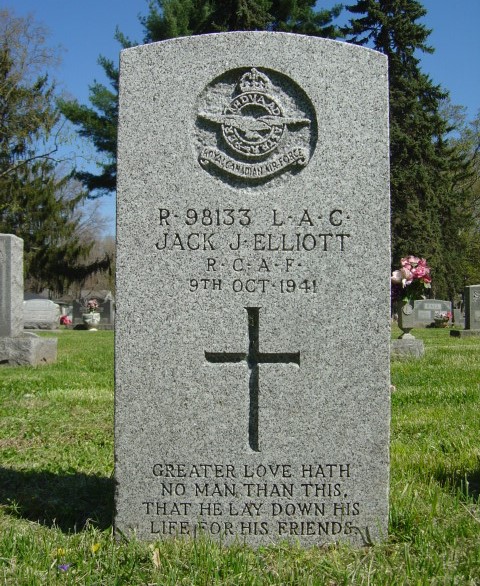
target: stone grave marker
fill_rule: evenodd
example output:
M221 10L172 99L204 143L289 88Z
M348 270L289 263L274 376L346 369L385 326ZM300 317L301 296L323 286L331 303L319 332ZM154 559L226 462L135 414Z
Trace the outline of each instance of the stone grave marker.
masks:
M480 336L480 285L474 285L470 286L466 286L464 289L465 317L465 330L452 330L450 335L457 337L461 337Z
M454 313L454 317L453 321L455 326L465 327L465 315L461 308L454 308L453 315Z
M23 240L13 235L0 234L0 365L37 365L56 361L57 340L41 338L31 333L24 333L23 328L24 324L23 303Z
M44 299L31 299L23 302L24 324L24 328L29 329L58 329L61 311L59 305L50 300Z
M82 324L83 326L83 319L82 317L86 310L85 304L78 300L74 300L72 304L72 314L73 324L76 325Z
M452 305L450 301L439 300L435 299L423 299L421 300L414 300L414 307L416 326L425 326L433 324L435 319L435 312L448 312L452 313ZM452 320L448 321L451 325Z
M0 312L0 338L17 338L21 336L23 331L23 242L21 239L11 235L0 234Z
M471 330L480 330L480 285L474 285L465 287L465 295L466 329Z
M207 535L228 544L237 541L257 546L287 539L309 545L346 540L358 546L387 536L389 469L389 356L390 260L389 239L387 62L384 56L368 49L312 37L262 32L241 32L176 39L123 51L121 61L117 220L116 409L116 530L146 539Z
M109 326L113 326L115 321L115 303L113 299L107 299L100 305L101 315L101 322Z

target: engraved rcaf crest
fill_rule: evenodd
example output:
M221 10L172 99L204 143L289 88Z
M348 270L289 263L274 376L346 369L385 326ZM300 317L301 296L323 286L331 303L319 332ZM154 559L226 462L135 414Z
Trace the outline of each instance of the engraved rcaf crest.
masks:
M200 97L198 106L197 133L200 165L207 171L227 181L241 179L251 184L265 183L282 174L299 172L309 162L316 142L316 119L313 107L305 93L291 80L280 73L252 68L244 70L236 70L229 72L209 85Z

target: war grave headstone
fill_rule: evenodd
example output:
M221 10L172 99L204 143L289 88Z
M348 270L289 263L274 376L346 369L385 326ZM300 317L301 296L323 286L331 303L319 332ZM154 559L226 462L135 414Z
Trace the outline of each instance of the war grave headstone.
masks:
M57 340L41 338L32 333L24 333L23 296L23 240L13 235L0 234L0 365L37 365L56 361L57 351Z
M59 305L50 300L44 299L30 299L23 302L24 328L29 329L57 329L59 326L59 321L61 313Z
M466 286L464 290L465 318L465 330L452 330L450 335L457 337L461 337L480 336L480 285L474 285L470 286Z
M116 530L146 539L207 535L228 544L239 540L253 546L288 540L310 545L346 540L359 546L387 535L389 468L389 327L390 288L387 64L384 56L368 49L312 37L261 32L244 32L182 38L125 50L121 56L117 222L116 398L115 402Z

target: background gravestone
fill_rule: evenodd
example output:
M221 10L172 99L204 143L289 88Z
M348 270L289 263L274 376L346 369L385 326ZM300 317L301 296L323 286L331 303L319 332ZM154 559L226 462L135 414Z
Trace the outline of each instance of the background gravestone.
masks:
M387 64L384 56L367 49L312 37L258 32L190 37L129 49L122 53L121 68L118 186L116 358L116 529L149 539L206 534L227 543L239 540L255 546L288 539L307 545L346 540L359 545L386 536L388 512L390 282Z
M480 331L480 285L474 285L465 287L465 297L466 329Z
M50 300L44 299L31 299L23 302L24 328L29 329L58 329L61 311L59 305Z
M41 338L33 334L23 332L24 319L23 308L23 240L13 235L0 234L0 365L37 365L56 361L57 345L57 340Z
M459 326L463 328L465 327L465 315L461 308L454 308L454 317L453 321L455 326Z
M414 305L415 319L416 327L430 325L434 323L436 312L448 312L452 313L452 303L448 301L433 299L424 299L422 300L415 300ZM453 320L449 320L450 325Z
M465 316L465 330L451 330L451 336L459 337L480 336L480 285L473 285L471 286L466 286L464 290Z
M23 331L23 241L15 236L0 234L0 338L15 338L21 336Z

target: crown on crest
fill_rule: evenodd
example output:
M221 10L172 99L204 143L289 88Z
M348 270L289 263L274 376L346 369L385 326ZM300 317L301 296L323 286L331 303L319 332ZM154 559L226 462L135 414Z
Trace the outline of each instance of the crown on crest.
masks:
M270 87L271 83L268 77L253 67L249 72L245 73L241 78L238 85L242 92L242 93L253 90L265 93Z

